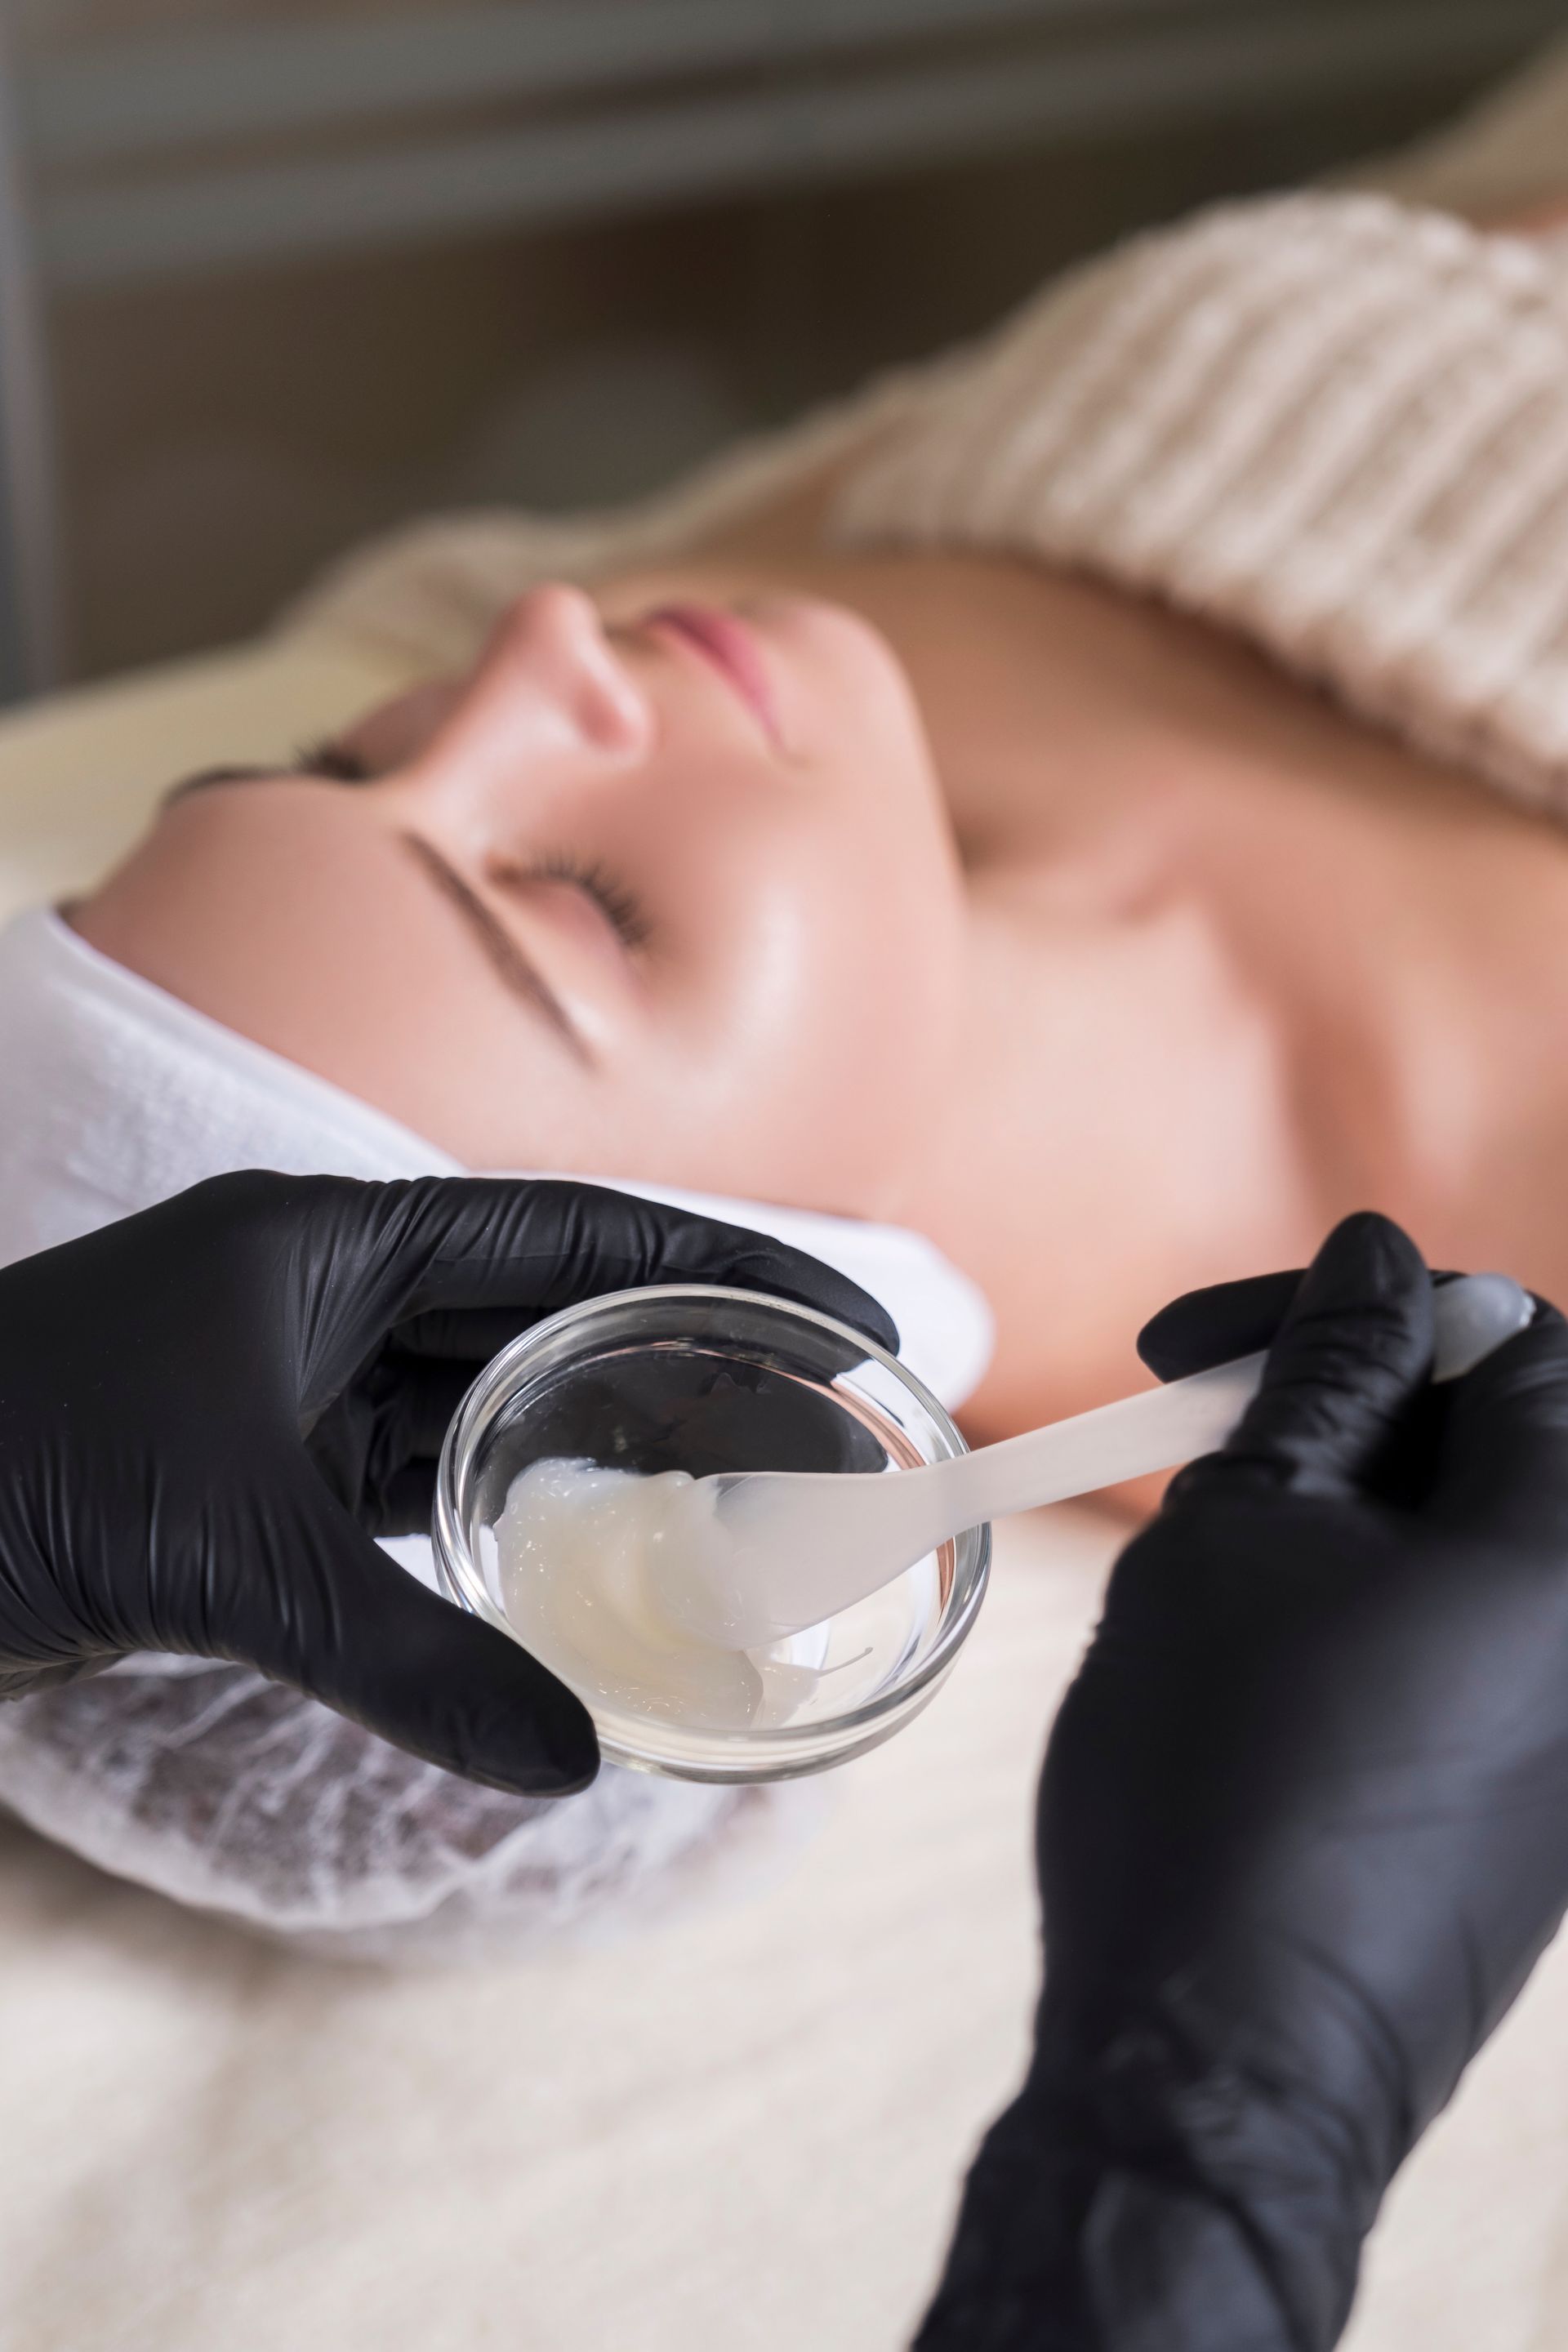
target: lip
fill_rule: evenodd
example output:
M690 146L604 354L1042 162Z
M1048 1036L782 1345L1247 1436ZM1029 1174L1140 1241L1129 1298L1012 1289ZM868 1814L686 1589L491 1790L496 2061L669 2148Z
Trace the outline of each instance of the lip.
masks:
M772 744L781 745L782 738L772 680L752 633L733 614L713 607L684 603L663 606L647 615L647 625L674 634L694 647L725 679L757 720Z

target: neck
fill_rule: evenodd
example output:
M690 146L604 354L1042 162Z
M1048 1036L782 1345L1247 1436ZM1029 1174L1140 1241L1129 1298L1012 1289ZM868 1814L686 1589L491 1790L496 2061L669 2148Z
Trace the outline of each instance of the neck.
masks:
M1259 976L1247 974L1200 891L1172 867L1142 874L1137 856L1099 858L1087 847L1032 860L1011 856L972 871L965 1044L954 1087L913 1176L904 1213L964 1264L1002 1308L1001 1345L992 1377L970 1417L984 1436L1089 1407L1145 1383L1132 1344L1139 1326L1177 1290L1305 1258L1319 1232L1296 1148L1289 1071L1276 1009Z
M1436 1265L1505 1269L1550 1295L1568 1296L1568 1236L1559 1202L1568 1132L1568 839L1323 712L1329 746L1303 730L1294 745L1176 744L1100 746L1099 827L1032 860L1016 851L971 871L971 1009L961 1086L906 1207L1009 1308L996 1369L972 1417L982 1436L1094 1403L1142 1382L1131 1341L1147 1314L1184 1288L1305 1260L1340 1215L1375 1205L1406 1223Z
M1500 1266L1560 1292L1568 1271L1568 1235L1561 1212L1561 1170L1568 1136L1568 1087L1561 1043L1568 1031L1568 838L1387 744L1360 736L1347 739L1332 769L1275 772L1270 789L1212 803L1194 842L1216 919L1237 962L1272 1003L1289 1069L1300 1167L1324 1223L1352 1208L1377 1205L1405 1223L1436 1264Z

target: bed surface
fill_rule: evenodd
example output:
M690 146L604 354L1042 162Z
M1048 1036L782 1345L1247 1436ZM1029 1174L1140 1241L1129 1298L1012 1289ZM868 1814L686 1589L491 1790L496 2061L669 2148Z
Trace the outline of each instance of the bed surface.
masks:
M747 1903L697 1915L624 1946L452 1975L390 1976L300 1961L102 1876L18 1831L0 1829L0 1997L7 2126L0 2143L0 2259L7 2352L470 2352L485 2344L572 2352L897 2352L921 2306L973 2138L1017 2076L1035 1972L1028 1822L1040 1735L1091 1621L1109 1544L1094 1521L1064 1513L1015 1528L1001 1548L994 1593L950 1687L907 1734L826 1783L826 1823L786 1875ZM1560 2352L1568 2290L1568 1957L1559 1950L1405 2179L1379 2242L1352 2352Z

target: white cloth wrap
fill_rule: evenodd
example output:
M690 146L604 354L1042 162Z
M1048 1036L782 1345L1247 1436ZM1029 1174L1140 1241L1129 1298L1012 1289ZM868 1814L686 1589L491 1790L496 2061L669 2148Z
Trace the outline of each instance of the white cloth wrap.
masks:
M0 1707L0 1800L22 1819L100 1864L178 1897L350 1956L439 1954L565 1932L603 1933L755 1866L812 1817L819 1799L796 1788L728 1790L661 1781L606 1768L586 1795L550 1804L507 1798L418 1763L323 1708L244 1669L196 1661L134 1658L105 1675ZM48 911L23 915L0 934L0 1264L63 1243L223 1171L253 1166L374 1180L466 1172L447 1156L370 1108L230 1032L95 952ZM990 1316L977 1291L919 1235L763 1204L623 1186L771 1234L831 1262L881 1298L900 1326L907 1359L948 1402L957 1402L981 1374L990 1346ZM429 1580L428 1544L417 1539L387 1548Z

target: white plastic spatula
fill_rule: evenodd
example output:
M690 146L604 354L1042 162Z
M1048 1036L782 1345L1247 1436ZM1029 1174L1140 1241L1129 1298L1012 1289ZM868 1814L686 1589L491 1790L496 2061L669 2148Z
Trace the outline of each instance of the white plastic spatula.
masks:
M732 1650L758 1649L824 1621L863 1600L963 1529L1175 1466L1223 1445L1258 1391L1266 1358L1261 1352L936 1465L894 1474L726 1474L697 1481L683 1513L679 1573L661 1581L660 1606L691 1635ZM1507 1276L1479 1275L1443 1286L1436 1293L1434 1381L1458 1379L1531 1321L1531 1297Z

